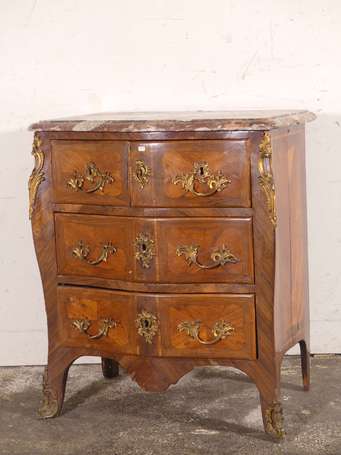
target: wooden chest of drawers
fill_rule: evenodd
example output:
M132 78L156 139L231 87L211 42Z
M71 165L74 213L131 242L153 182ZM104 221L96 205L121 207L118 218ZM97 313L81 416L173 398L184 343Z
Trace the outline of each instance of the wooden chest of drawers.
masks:
M61 413L68 368L76 358L86 355L101 356L104 376L116 376L119 363L143 389L153 391L163 391L196 366L216 364L239 368L254 381L259 390L265 431L276 437L283 437L282 412L280 401L280 368L284 352L300 342L304 388L309 389L309 331L304 148L304 123L315 118L309 111L248 112L117 114L41 122L30 127L35 131L33 150L36 163L29 182L30 208L34 241L44 289L49 337L48 365L44 377L44 401L39 413L44 417L53 417Z

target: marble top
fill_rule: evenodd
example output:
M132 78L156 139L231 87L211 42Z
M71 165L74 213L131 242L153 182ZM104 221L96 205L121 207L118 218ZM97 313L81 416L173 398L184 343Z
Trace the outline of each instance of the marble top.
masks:
M86 132L92 131L101 132L139 132L174 131L222 131L245 130L266 130L302 124L317 118L313 113L305 110L247 110L245 111L225 111L161 112L130 112L102 113L43 121L32 124L29 130L48 131L63 131Z

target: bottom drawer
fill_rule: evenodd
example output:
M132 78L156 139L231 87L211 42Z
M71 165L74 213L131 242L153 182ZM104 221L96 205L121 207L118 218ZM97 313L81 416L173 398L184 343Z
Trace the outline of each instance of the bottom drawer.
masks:
M60 330L63 345L89 348L127 354L159 356L217 358L256 359L256 337L255 304L253 295L208 294L193 295L177 294L171 295L143 294L64 286L58 289L58 300L60 319Z

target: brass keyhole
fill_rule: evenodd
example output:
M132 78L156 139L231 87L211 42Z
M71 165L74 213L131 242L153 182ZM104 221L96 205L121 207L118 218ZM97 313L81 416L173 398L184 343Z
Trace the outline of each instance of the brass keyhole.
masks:
M159 324L158 320L156 316L150 313L145 310L141 310L143 311L137 315L136 324L138 330L138 334L145 338L146 343L151 344L153 338L156 334L159 328Z
M204 170L203 166L200 166L199 172L202 177L204 174Z
M152 258L155 254L154 249L154 240L151 239L149 234L139 233L135 240L135 256L136 260L140 262L141 266L145 268L150 268Z

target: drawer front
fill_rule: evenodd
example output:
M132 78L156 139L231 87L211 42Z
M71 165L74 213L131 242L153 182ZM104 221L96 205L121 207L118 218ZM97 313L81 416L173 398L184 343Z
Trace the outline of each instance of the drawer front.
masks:
M56 228L58 273L65 275L88 276L120 280L168 283L231 283L252 284L254 280L252 236L252 218L209 219L211 218L150 219L87 215L55 214Z
M68 287L58 287L58 298L61 341L64 345L108 350L118 352L151 356L221 358L256 359L256 350L255 306L253 295L236 295L220 294L194 295L138 294L86 288Z
M192 296L162 297L159 301L159 310L161 326L162 352L164 356L189 357L217 357L247 359L256 359L256 329L254 295L220 295L212 294L203 296L198 295Z
M136 331L133 323L136 312L134 298L132 295L103 290L96 290L83 288L65 287L60 287L58 290L58 300L60 319L60 330L62 342L65 346L94 348L97 349L107 349L114 352L121 352L134 354L138 354L138 347Z
M133 259L131 253L130 224L124 219L115 217L55 214L57 250L57 265L59 274L96 277L123 280L131 279L131 268Z
M58 203L68 203L125 206L129 205L127 160L128 152L128 143L115 141L52 141L52 166L54 193L54 200Z
M205 141L147 142L131 144L130 167L133 206L167 207L251 207L250 188L250 158L246 140L207 140Z

